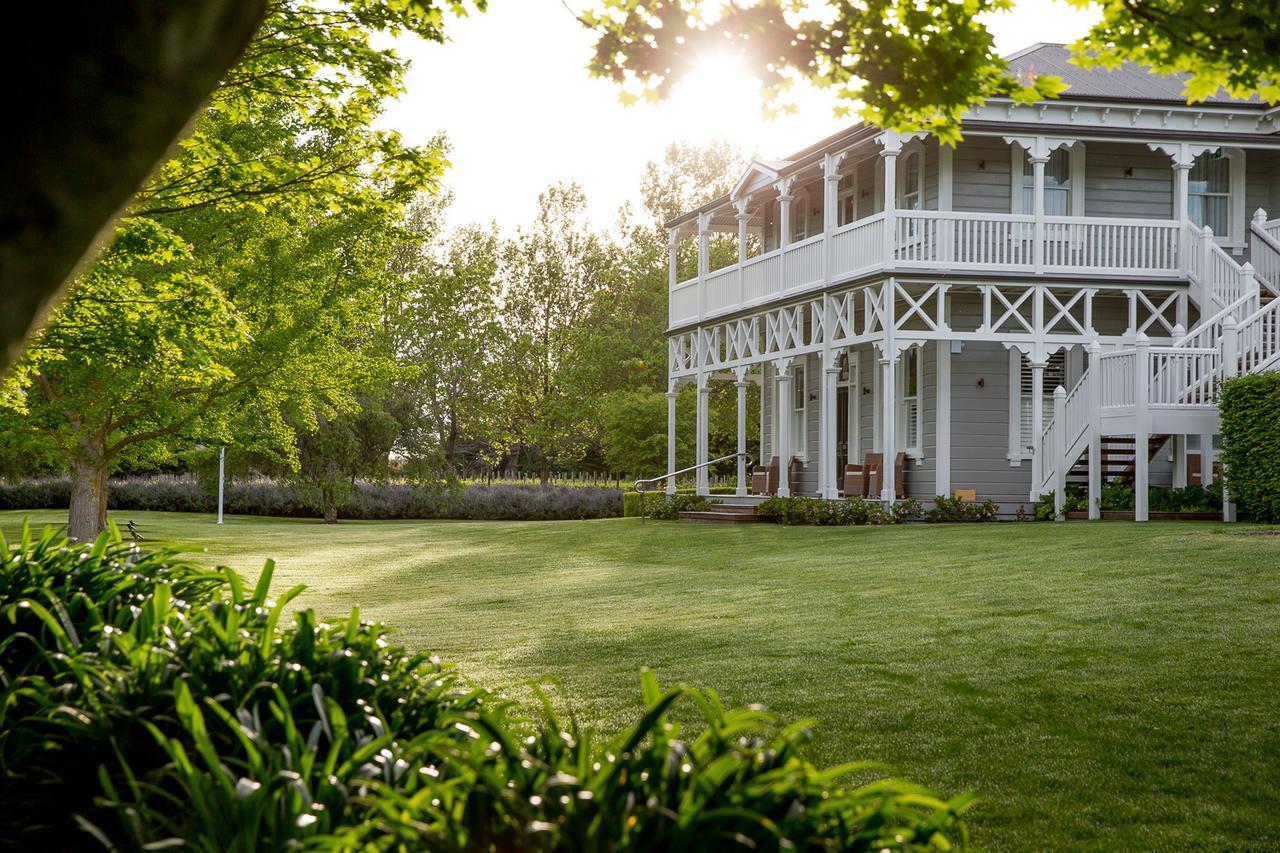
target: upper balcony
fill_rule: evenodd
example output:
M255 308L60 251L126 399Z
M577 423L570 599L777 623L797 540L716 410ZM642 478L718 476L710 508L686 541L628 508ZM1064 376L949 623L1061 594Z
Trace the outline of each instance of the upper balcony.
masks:
M672 223L669 327L675 329L870 276L916 274L1052 276L1114 281L1189 281L1196 301L1196 269L1205 263L1206 240L1243 260L1247 250L1248 210L1272 204L1272 186L1280 195L1280 163L1274 151L1200 145L971 134L954 150L927 138L870 132L839 150L810 154L805 162L754 162L730 196Z

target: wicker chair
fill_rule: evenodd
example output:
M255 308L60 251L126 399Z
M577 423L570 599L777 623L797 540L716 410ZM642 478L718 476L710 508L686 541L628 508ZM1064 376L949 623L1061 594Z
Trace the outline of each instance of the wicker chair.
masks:
M874 499L879 496L883 488L883 477L884 457L883 453L867 453L862 467L864 484L863 496L868 496ZM897 452L894 462L895 484L895 491L897 499L906 499L904 478L905 458L905 452Z
M780 483L779 476L779 458L774 455L767 466L756 465L752 470L751 489L753 494L764 495L776 495ZM794 469L797 461L793 456L788 462L788 487L793 487L795 482Z

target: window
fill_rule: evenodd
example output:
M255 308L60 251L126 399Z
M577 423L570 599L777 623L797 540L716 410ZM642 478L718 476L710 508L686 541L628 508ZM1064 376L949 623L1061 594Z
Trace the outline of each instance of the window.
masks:
M791 224L791 242L799 242L811 236L810 222L811 216L811 203L810 194L807 189L803 189L796 193L790 206Z
M1019 446L1023 458L1031 458L1028 448L1036 443L1033 428L1033 406L1034 374L1030 360L1023 356L1021 360L1019 404L1021 431ZM1044 370L1042 402L1043 422L1047 423L1052 416L1054 390L1060 385L1066 387L1065 370L1065 352L1061 351L1050 356Z
M856 175L851 173L841 176L838 187L838 227L854 222L857 218L857 198Z
M922 206L923 172L921 152L917 151L911 151L903 156L901 163L901 177L899 191L898 208L906 210L919 210Z
M1060 147L1051 152L1045 166L1045 180L1044 213L1048 216L1084 216L1085 156L1085 143L1077 142L1069 147ZM1015 214L1034 214L1034 166L1027 151L1019 145L1012 145L1011 212Z
M1058 148L1051 153L1045 166L1044 189L1044 214L1051 216L1071 216L1071 154L1066 148ZM1034 212L1034 167L1028 155L1023 157L1022 212L1030 213Z
M805 410L807 397L806 376L807 372L803 366L797 366L792 370L793 374L791 391L792 395L791 430L791 448L793 456L805 457L807 451Z
M901 389L898 416L898 440L901 447L908 455L918 458L922 456L922 408L920 404L920 395L922 383L922 363L920 347L911 347L904 352L899 362L898 384Z
M1208 225L1215 235L1226 238L1231 236L1231 190L1230 159L1220 149L1204 153L1196 158L1188 176L1188 216L1193 223L1202 228Z

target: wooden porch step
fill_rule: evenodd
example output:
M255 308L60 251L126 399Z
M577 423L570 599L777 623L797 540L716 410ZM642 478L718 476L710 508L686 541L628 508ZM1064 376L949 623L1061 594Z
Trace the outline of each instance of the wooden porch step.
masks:
M720 505L708 510L698 511L688 511L679 513L679 519L701 523L744 524L749 523L769 523L770 519L756 514L754 507L727 506Z

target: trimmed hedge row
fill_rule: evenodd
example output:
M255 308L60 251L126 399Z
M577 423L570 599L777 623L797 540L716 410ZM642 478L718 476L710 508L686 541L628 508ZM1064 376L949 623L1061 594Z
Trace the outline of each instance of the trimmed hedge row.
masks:
M1280 372L1272 371L1233 378L1223 383L1219 402L1224 464L1227 475L1230 497L1236 504L1241 514L1263 523L1280 523Z
M1181 488L1148 487L1148 507L1151 512L1203 512L1220 510L1222 506L1222 482L1215 482L1209 487L1194 485ZM1100 509L1107 511L1133 511L1135 502L1134 486L1128 483L1112 482L1103 485L1099 498ZM1067 484L1064 502L1064 512L1084 512L1088 510L1088 499L1087 486L1077 483ZM1035 508L1036 520L1054 520L1054 494L1050 492L1042 495Z
M884 525L920 520L932 523L996 522L999 508L997 502L989 500L982 503L971 503L944 496L935 496L934 507L926 510L918 500L911 499L900 501L887 510L880 502L863 498L829 500L799 496L782 498L775 497L764 500L757 508L758 513L787 525Z
M559 719L548 701L535 721L519 716L511 703L466 683L437 659L389 644L383 627L351 618L327 625L308 610L284 612L302 587L271 597L271 562L252 589L230 570L210 571L163 552L147 553L125 544L114 529L91 545L75 546L49 530L35 538L25 531L13 548L0 540L0 670L0 836L17 849L158 849L178 846L198 850L697 850L709 848L878 851L954 850L968 841L960 815L973 799L965 794L948 801L911 783L883 778L877 765L852 764L819 771L800 755L809 737L806 722L787 725L761 709L726 710L714 692L680 688L662 691L650 672L642 675L643 710L633 727L598 740ZM674 722L673 716L698 720L696 731Z
M492 485L473 484L458 488L427 488L406 484L356 482L347 501L338 511L341 519L466 519L489 520L563 520L618 517L623 513L621 490L585 487L504 484ZM191 478L180 477L124 478L109 481L108 507L113 511L169 511L215 513L216 499ZM226 485L223 507L228 514L314 518L324 517L318 493L287 483L253 481ZM66 477L0 483L0 509L65 509L69 504L70 482Z

